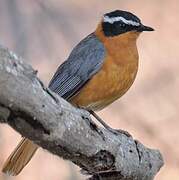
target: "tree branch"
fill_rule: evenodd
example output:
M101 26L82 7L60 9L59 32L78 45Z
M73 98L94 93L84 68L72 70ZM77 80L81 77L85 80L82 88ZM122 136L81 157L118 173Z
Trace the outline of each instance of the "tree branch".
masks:
M77 109L54 93L44 87L40 80L36 77L37 71L33 70L31 66L27 64L13 53L9 51L1 46L0 49L0 123L7 123L22 135L33 141L40 146L46 149L50 152L70 161L81 167L83 172L84 172L93 176L89 179L113 179L130 180L134 179L139 180L152 180L163 164L162 156L158 150L154 150L147 148L139 142L130 137L128 137L123 134L116 135L96 125L91 119L89 113L84 110Z

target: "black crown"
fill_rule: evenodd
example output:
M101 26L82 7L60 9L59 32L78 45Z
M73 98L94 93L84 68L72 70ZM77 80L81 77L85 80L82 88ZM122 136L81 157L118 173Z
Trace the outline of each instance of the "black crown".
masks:
M129 12L120 10L115 10L115 11L108 13L104 14L104 18L102 24L103 31L106 37L107 36L114 36L130 31L135 30L140 26L141 22L139 18L133 14ZM112 20L115 18L122 18L119 20Z
M116 10L109 13L107 13L103 16L108 16L109 18L118 17L122 17L126 19L126 20L130 20L134 21L138 23L141 23L140 19L135 15L129 12L120 10Z

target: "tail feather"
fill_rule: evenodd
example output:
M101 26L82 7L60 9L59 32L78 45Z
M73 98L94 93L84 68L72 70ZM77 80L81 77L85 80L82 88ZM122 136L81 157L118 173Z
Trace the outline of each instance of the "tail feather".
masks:
M38 145L35 144L31 141L25 138L24 137L15 149L10 155L6 161L3 166L2 172L3 172L10 175L15 176L19 174L26 165L31 159L34 154L38 148Z

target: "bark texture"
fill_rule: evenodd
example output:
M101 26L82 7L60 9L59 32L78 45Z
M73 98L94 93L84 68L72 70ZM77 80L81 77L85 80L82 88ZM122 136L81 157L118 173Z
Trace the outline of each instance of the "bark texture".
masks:
M138 141L121 133L116 135L96 125L91 119L89 113L84 110L77 109L60 97L46 88L44 86L37 76L37 71L36 71L15 54L7 49L0 46L0 123L7 123L22 135L30 139L43 148L47 149L48 151L72 162L81 167L83 173L91 175L88 179L98 179L111 180L115 179L126 180L152 180L163 165L163 158L159 151L147 148Z

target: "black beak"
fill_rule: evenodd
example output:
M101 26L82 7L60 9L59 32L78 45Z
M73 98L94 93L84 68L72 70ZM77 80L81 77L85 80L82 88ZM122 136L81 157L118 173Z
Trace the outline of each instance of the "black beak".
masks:
M137 29L138 32L149 31L154 31L154 29L148 26L143 25L142 23Z

